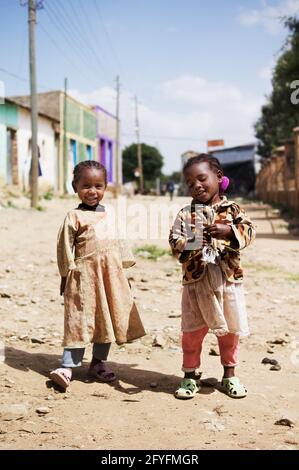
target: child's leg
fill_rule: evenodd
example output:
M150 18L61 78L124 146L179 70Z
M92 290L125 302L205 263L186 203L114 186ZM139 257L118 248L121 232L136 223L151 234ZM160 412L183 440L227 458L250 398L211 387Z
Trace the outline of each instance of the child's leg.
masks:
M62 367L66 368L70 368L70 369L81 366L82 362L84 356L85 348L83 348L69 349L65 348L62 357Z
M199 389L198 382L200 375L196 375L196 371L200 365L200 358L203 340L208 331L208 327L206 327L190 332L183 332L182 338L183 360L183 365L182 370L185 372L184 377L179 387L175 392L175 398L188 399L195 396Z
M72 376L72 370L73 368L81 366L82 360L84 356L85 348L78 348L76 349L64 349L62 357L62 367L55 370L50 373L50 378L56 383L65 389L69 386Z
M88 373L93 377L97 378L99 380L106 382L113 382L116 378L115 374L111 370L108 366L106 362L105 362L108 356L111 345L111 343L94 343L93 348L93 356L90 365Z
M185 378L196 378L196 371L200 366L200 359L202 347L203 340L208 332L208 327L206 327L190 332L183 332L182 338L183 360L183 365L182 369L185 373Z
M239 341L239 336L232 333L225 334L227 335L217 337L219 346L221 361L222 366L223 364L224 370L224 377L227 378L235 376L235 367L238 363Z
M227 394L228 395L233 398L244 398L247 394L247 390L244 386L240 381L238 377L235 376L235 367L238 363L239 341L239 336L231 333L229 333L226 335L218 338L219 349L220 349L221 362L224 368L224 373L223 378L221 384Z
M99 361L107 360L108 355L110 350L111 344L112 343L94 343L93 346L93 358L97 359Z

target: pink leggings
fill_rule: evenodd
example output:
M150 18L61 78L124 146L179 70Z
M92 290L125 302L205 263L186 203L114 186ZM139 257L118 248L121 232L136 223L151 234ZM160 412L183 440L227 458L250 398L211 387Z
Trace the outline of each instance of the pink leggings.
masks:
M186 372L192 372L200 366L200 359L203 341L209 329L205 327L196 331L188 332L183 332L182 340L183 356L183 365L182 370ZM217 337L218 341L221 359L221 364L224 366L233 366L237 365L238 352L239 348L239 336L232 333L225 334L227 335Z

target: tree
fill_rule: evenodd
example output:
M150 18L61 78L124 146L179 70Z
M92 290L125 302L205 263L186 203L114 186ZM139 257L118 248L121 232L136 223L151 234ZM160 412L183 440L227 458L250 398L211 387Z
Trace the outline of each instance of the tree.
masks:
M156 178L161 176L161 171L163 164L163 158L159 151L154 147L148 145L142 142L141 146L142 158L143 172L145 187L147 187L155 182ZM123 162L123 176L124 182L132 181L139 179L134 174L134 172L138 166L137 159L137 144L132 144L125 148L123 152L122 158Z
M290 30L274 69L272 80L272 92L268 99L267 104L262 107L262 112L261 116L255 124L255 134L259 142L258 147L258 153L265 158L269 158L274 149L283 142L282 141L291 137L293 128L299 125L299 106L291 102L291 95L294 90L291 87L291 83L299 78L299 20L294 17L290 17L284 20L284 26Z

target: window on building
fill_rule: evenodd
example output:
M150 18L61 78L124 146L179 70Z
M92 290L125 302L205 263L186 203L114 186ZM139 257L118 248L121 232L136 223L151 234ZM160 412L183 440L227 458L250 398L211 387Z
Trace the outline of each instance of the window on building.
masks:
M92 146L90 145L86 145L86 156L87 160L92 160L93 156Z
M70 139L70 150L72 162L74 166L77 164L77 158L78 160L77 151L77 144L76 140L72 139Z
M101 138L100 141L100 161L105 167L106 163L106 142L105 140Z

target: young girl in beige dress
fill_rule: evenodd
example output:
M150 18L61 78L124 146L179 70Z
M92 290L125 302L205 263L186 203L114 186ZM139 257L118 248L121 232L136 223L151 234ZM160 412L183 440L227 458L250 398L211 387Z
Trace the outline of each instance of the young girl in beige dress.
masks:
M132 256L125 260L123 254L123 245L115 238L105 238L107 227L107 213L101 204L107 185L107 173L105 167L98 162L90 160L79 163L74 169L73 186L81 201L78 207L68 212L58 234L57 251L58 266L61 277L61 292L64 296L64 330L62 366L50 373L51 379L65 389L69 386L72 376L72 370L81 364L87 344L93 343L93 354L89 369L89 375L104 382L111 382L117 378L106 362L112 341L122 344L144 336L145 332L130 290L123 268L135 265Z

